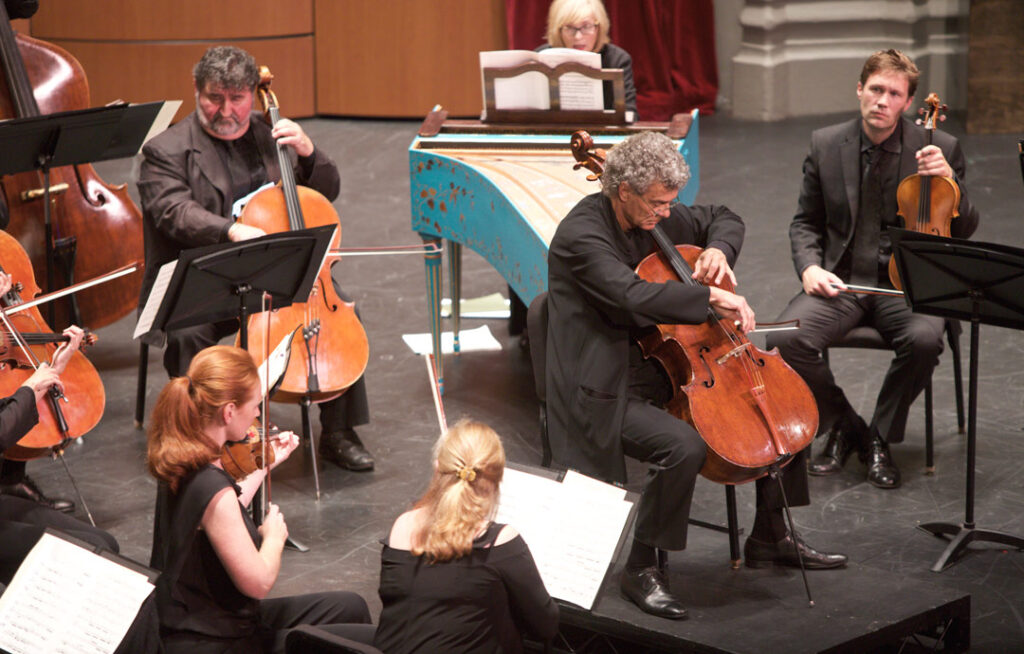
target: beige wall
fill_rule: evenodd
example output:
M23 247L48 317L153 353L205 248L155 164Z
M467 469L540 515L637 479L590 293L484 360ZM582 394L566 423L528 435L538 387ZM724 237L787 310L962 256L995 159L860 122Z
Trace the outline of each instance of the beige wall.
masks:
M921 89L935 92L955 110L966 107L967 22L970 0L728 0L716 3L716 37L721 37L719 48L723 103L738 117L765 120L850 110L858 76L865 57L876 50L894 47L909 53L922 70Z

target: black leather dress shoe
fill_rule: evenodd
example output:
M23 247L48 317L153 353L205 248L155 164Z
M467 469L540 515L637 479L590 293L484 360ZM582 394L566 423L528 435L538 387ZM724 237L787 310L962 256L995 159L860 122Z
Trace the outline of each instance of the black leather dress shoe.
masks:
M374 459L364 446L354 430L349 429L341 431L322 434L318 449L321 456L346 469L356 471L368 471L374 469Z
M893 489L899 487L901 482L900 472L893 462L887 443L877 437L871 440L869 447L867 480L874 486L885 489Z
M824 449L808 463L808 474L822 476L839 472L845 464L851 452L855 449L860 449L862 461L865 455L866 427L862 420L858 417L856 421L842 420L838 421L824 434L827 439Z
M762 541L749 536L744 545L744 556L747 567L760 568L776 566L789 567L800 567L800 562L795 548L799 548L803 561L804 569L811 570L829 569L843 567L847 564L847 556L839 553L827 553L818 551L806 544L798 534L794 538L790 533L784 538L774 543Z
M620 586L623 595L644 611L656 616L669 619L679 620L687 617L687 612L678 599L669 592L667 580L664 573L656 565L636 571L624 570L621 577Z
M26 475L20 482L8 484L0 484L0 494L19 497L61 512L70 513L74 511L75 505L73 501L63 498L48 498L30 477Z

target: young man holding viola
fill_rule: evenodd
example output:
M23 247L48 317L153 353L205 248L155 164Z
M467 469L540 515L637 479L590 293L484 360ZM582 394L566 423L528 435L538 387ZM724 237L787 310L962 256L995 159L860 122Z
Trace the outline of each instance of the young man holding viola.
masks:
M965 159L956 138L934 129L934 145L928 145L927 131L902 115L912 106L920 71L902 51L887 50L874 53L864 64L857 87L860 117L815 131L803 167L804 175L797 212L789 226L793 260L804 289L789 304L778 320L800 319L800 331L772 333L767 340L767 348L778 347L787 363L800 373L814 393L819 413L820 435L826 436L823 450L810 462L809 473L822 476L840 471L854 448L868 464L867 480L876 487L890 489L900 486L900 473L890 454L889 444L903 441L909 407L928 382L942 350L943 318L912 313L903 297L844 293L847 283L892 289L887 270L892 249L886 228L903 225L897 215L896 189L901 180L913 173L950 178L960 191L959 217L951 221L951 236L965 239L976 230L979 215L970 202L964 182ZM867 426L850 404L820 354L860 324L875 327L896 354L881 385L871 422Z

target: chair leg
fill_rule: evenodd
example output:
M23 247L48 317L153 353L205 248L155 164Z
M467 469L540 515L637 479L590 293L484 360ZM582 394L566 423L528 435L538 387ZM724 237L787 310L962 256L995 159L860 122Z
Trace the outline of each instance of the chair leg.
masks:
M552 459L552 454L549 441L546 408L545 402L540 402L539 415L540 431L542 450L542 460L541 465L546 468L550 467Z
M739 533L736 502L735 486L730 484L725 485L727 516L728 523L730 554L731 567L734 569L739 569L741 560L739 544Z
M935 473L933 438L934 433L933 416L933 403L932 382L930 378L925 387L925 432L926 458L925 475L931 475Z
M957 411L957 416L958 432L965 435L965 414L963 394L963 383L959 337L953 334L951 329L947 328L946 332L953 362L955 391L955 396Z
M139 352L139 357L137 379L137 390L134 423L135 428L141 429L144 421L146 393L148 370L148 344L140 341Z

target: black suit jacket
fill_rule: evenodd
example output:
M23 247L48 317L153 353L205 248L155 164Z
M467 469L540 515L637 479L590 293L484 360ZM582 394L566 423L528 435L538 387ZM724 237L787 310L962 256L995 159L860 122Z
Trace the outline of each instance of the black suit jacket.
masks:
M798 277L809 266L815 264L833 272L846 251L852 246L855 222L859 208L861 118L817 130L812 133L810 151L803 164L804 177L797 210L790 227L790 235L793 261ZM951 222L951 236L965 239L976 230L979 221L978 212L970 202L965 184L965 158L956 138L935 129L933 141L941 150L954 171L961 193L959 216ZM915 153L927 145L927 132L905 117L902 121L902 131L899 180L917 172Z
M31 389L25 386L20 386L15 393L8 397L0 399L0 455L5 450L15 444L31 430L38 422L39 418L36 404L35 395Z
M143 214L146 268L140 295L140 309L144 304L161 265L177 258L181 250L227 241L227 231L233 221L231 217L232 189L229 173L211 137L200 126L197 115L193 113L144 145L138 185ZM340 178L334 161L318 149L314 149L311 166L300 165L292 149L288 148L294 167L297 183L314 188L333 201L340 192ZM250 123L269 180L277 181L281 178L276 149L270 126L255 112Z
M635 329L660 324L701 324L707 317L709 289L673 281L662 284L643 281L633 270L638 264L616 219L610 201L599 193L584 198L558 226L549 250L548 308L549 312L546 358L548 430L554 462L604 480L625 482L626 474L621 442L621 428L627 400L630 346ZM660 224L673 243L722 249L731 265L736 261L745 231L741 218L722 206L675 207Z

